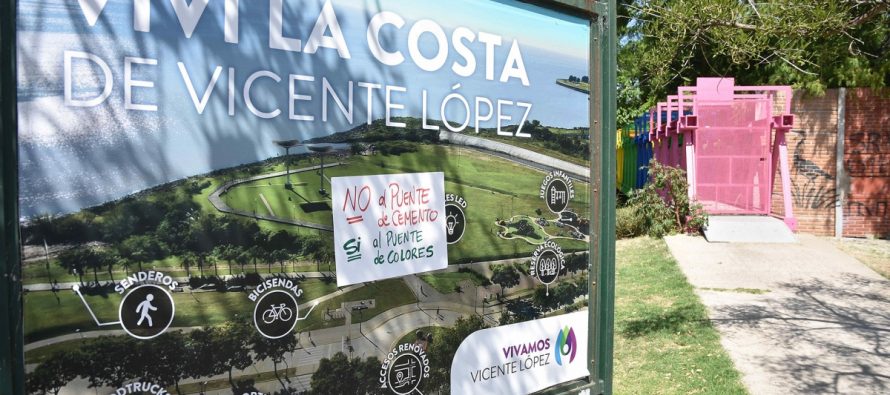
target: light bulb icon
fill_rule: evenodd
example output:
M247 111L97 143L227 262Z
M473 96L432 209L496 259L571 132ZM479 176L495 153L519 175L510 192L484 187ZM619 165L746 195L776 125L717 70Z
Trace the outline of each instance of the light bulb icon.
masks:
M446 227L448 235L451 236L454 234L454 231L457 224L457 216L456 214L454 215L448 215L446 218Z

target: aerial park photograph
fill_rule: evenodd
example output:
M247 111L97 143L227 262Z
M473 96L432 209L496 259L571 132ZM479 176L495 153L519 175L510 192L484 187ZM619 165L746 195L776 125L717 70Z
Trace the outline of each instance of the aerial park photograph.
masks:
M590 160L588 95L557 82L588 71L589 22L521 2L380 2L374 5L347 1L196 2L54 1L18 1L18 41L33 43L18 56L25 360L28 392L58 394L103 393L281 393L467 393L531 375L512 385L529 392L587 376L586 353L590 227ZM493 327L507 331L488 347L496 363L477 359L462 343L482 340ZM548 322L542 337L512 324ZM502 23L483 16L491 12L506 15Z
M890 123L890 4L885 0L828 1L610 0L0 0L0 334L0 395L338 395L885 394L890 392Z

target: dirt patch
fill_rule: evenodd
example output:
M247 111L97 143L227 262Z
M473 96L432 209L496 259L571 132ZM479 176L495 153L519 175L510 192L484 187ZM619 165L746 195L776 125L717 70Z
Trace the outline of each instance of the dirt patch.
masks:
M846 253L852 256L867 266L871 268L886 278L890 279L890 240L876 239L860 239L846 238L839 240L834 239L833 241L837 247Z

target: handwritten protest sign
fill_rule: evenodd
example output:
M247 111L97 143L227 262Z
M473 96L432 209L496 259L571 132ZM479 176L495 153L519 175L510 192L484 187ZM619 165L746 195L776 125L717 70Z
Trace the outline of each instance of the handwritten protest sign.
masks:
M447 239L445 225L445 205L444 174L440 172L345 177L336 177L331 179L333 204L334 244L338 286L343 286L441 269L447 267Z

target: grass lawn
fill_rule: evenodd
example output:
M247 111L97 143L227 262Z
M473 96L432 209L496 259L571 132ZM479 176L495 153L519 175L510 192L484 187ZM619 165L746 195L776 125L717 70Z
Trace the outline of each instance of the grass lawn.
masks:
M482 285L483 281L483 277L479 274L475 272L444 272L442 273L420 275L420 278L441 293L446 294L455 292L455 287L461 282L469 280L476 286Z
M521 214L534 216L537 208L550 215L543 201L537 195L545 173L501 159L459 147L440 145L422 145L418 152L392 156L375 155L350 157L348 165L333 167L324 172L329 177L410 172L446 171L446 191L463 196L469 202L466 232L460 243L449 246L449 263L461 263L501 259L531 254L536 246L521 240L506 241L498 238L495 220ZM323 200L318 194L319 180L315 171L292 175L293 191L283 188L285 181L283 176L246 183L231 189L224 198L231 207L246 211L268 213L258 196L261 192L277 216L295 218L328 225L332 223L331 210L309 211L303 210L302 205L318 203ZM577 212L587 212L588 201L587 183L575 182L576 195L570 206ZM570 251L587 249L587 243L571 240L559 240L562 249Z
M90 340L77 339L57 343L47 346L25 352L25 364L39 363L43 363L51 357L57 352L64 351L73 351L81 348L83 343Z
M619 394L743 394L747 393L732 362L720 344L719 335L708 319L706 310L672 257L663 241L645 238L617 241L614 367L614 393Z
M477 136L492 140L512 145L518 147L527 149L544 154L551 157L582 166L590 166L590 162L584 158L570 155L546 147L542 141L526 139L518 139L510 137L499 136L492 134L481 134Z
M570 129L554 127L547 127L551 132L555 134L568 135L586 135L590 130L584 129Z
M557 79L557 84L582 90L582 91L589 92L590 90L590 84L587 82L571 82L567 79Z
M398 340L397 344L414 343L416 340L416 332L419 331L423 332L425 334L433 334L433 342L441 338L445 330L443 327L435 326L428 326L415 329L404 335Z
M78 296L70 291L58 292L58 301L52 292L28 292L24 297L25 311L25 342L27 343L46 338L73 333L78 329L82 331L90 331L100 329L92 320ZM198 292L194 293L173 293L176 309L176 313L171 327L184 327L222 324L237 315L252 316L254 305L247 297L247 293L235 292ZM121 296L115 293L104 296L85 296L88 302L100 321L105 322L117 321L118 310ZM316 279L308 279L299 285L305 291L298 302L303 303L335 291L337 285L333 283L328 284Z
M332 168L325 172L327 177L410 172L446 171L446 192L460 194L469 202L468 213L469 219L462 242L449 246L449 263L464 263L502 259L530 255L536 246L522 240L502 240L497 235L496 219L512 217L519 214L534 215L537 210L548 213L544 203L537 194L545 173L496 157L482 154L477 151L449 145L421 145L418 152L392 156L379 155L350 157L347 165ZM318 195L319 179L315 171L291 175L295 187L291 192L283 187L285 180L283 176L240 185L223 196L230 206L237 209L267 213L267 209L259 197L261 193L277 216L303 219L324 224L331 224L331 210L319 209L319 203L329 204ZM212 176L198 176L181 183L147 192L139 198L150 201L167 198L172 194L189 196L203 211L220 215L208 202L208 195L228 180L284 170L283 163L256 164L251 172L241 169L228 171ZM57 265L56 258L51 258L49 274L43 262L35 261L24 265L24 284L45 283L52 279L62 282L72 282L78 279ZM187 274L181 266L179 258L175 257L143 264L143 269L163 271L172 276L183 277ZM576 197L569 206L577 212L586 212L589 206L587 184L576 181ZM270 231L286 230L298 234L320 234L300 227L264 221L257 221L261 228ZM565 252L586 250L588 244L575 240L557 240ZM302 158L293 162L291 169L317 165L317 161ZM189 194L187 186L209 181L207 186L194 194ZM115 266L114 278L119 279L125 276L125 268ZM105 271L99 271L99 281L108 281L113 277ZM231 274L228 265L220 265L219 274ZM213 267L207 267L204 274L215 274ZM93 280L93 273L85 273L84 280ZM315 270L308 266L302 266L296 271ZM260 273L269 272L268 268L260 267ZM101 212L96 220L103 221ZM327 238L332 233L322 232ZM253 271L249 264L246 271ZM192 275L198 275L193 267ZM236 274L241 268L233 268ZM135 264L130 270L137 270Z
M537 244L540 244L547 240L547 236L543 228L530 217L526 216L519 216L521 217L516 217L506 222L506 233L511 234L511 237L522 237L533 241ZM519 232L519 225L524 222L531 228L531 232L523 234Z
M60 282L79 282L78 276L69 273L59 265L57 259L51 257L48 275L45 262L33 262L27 263L23 266L24 284L32 284L47 283L53 280ZM283 272L281 266L277 264L270 265L259 263L255 270L253 263L244 266L244 273L258 273L262 274L277 273L290 273L313 272L317 270L317 265L306 260L298 261L285 264ZM175 255L164 259L142 264L142 269L146 271L152 270L161 271L173 277L186 277L188 272L182 268L180 258ZM128 275L139 271L138 265L134 264L127 270L119 266L114 266L113 277L105 270L100 270L95 277L92 270L86 272L83 277L84 282L93 282L97 276L100 282L115 280L119 281ZM218 272L220 276L242 274L242 268L235 263L228 263L224 261L217 261L217 270L212 266L205 266L204 271L204 276L213 276ZM192 266L189 273L194 277L200 275L199 268ZM327 271L326 265L322 265L320 270Z
M372 283L367 283L362 287L331 299L320 304L307 320L301 322L297 327L301 331L319 329L344 325L345 319L324 320L324 312L329 308L333 310L340 307L345 302L375 299L375 307L364 310L361 314L357 313L353 314L352 323L364 322L379 314L396 307L418 302L416 298L408 286L400 279L389 279Z
M51 292L33 292L26 294L25 343L55 336L74 333L76 329L87 331L98 329L77 296L70 292L60 292L58 304ZM376 299L376 306L352 317L354 323L366 321L387 310L418 301L402 279L390 279L371 284L336 297L320 304L308 319L299 323L296 329L303 331L343 325L344 319L324 321L323 315L326 308L338 308L342 302ZM231 320L236 315L251 316L254 306L244 293L201 292L192 294L184 293L173 294L177 312L172 327L206 326L219 325ZM117 310L120 297L116 294L106 297L86 297L101 322L117 321ZM41 362L57 350L78 348L82 340L78 339L55 344L26 352L27 363ZM302 303L335 291L336 283L327 284L319 280L307 280L300 284L305 293L298 302ZM53 312L48 317L45 312Z

